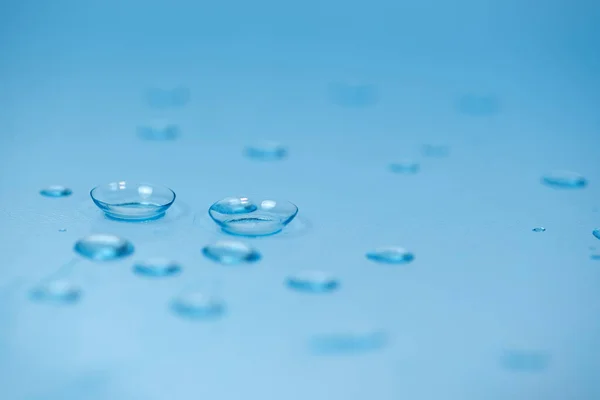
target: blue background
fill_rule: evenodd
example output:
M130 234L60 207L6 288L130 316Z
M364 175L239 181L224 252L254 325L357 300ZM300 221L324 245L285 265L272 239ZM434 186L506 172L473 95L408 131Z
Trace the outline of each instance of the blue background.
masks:
M538 2L473 0L439 1L170 1L5 1L0 2L0 250L0 383L3 399L175 400L198 399L522 399L591 400L600 398L600 262L590 260L591 246L600 244L590 233L599 222L600 140L600 3L589 1ZM200 248L221 236L207 219L206 210L213 201L235 194L290 199L301 208L296 233L251 241L265 256L259 264L239 269L224 269L202 257ZM73 242L91 232L115 233L131 239L137 247L134 257L113 263L79 262L68 278L86 288L81 304L63 308L30 303L26 295L30 287L74 258ZM176 204L165 219L141 226L107 221L96 211L87 194L93 186L121 179L166 184L178 193ZM220 322L194 323L176 318L167 309L168 300L189 286L217 294L228 302L229 312ZM314 335L341 332L384 332L388 340L382 349L351 354L315 355L308 344ZM340 292L323 296L304 296L290 291L282 284L288 274L307 268L327 270L342 279ZM173 257L186 268L178 278L150 282L131 274L132 260L156 255ZM170 88L181 84L190 89L191 102L183 108L155 110L142 97L148 87ZM371 85L377 91L377 103L351 106L333 102L329 86L336 83ZM289 158L277 163L254 162L243 157L244 145L271 138L289 146ZM364 252L381 245L401 245L416 253L414 263L399 267L382 266L365 260ZM182 127L181 138L170 142L141 141L135 129L155 118L166 118ZM558 169L577 170L591 182L584 190L555 190L539 184L541 174ZM492 96L499 106L486 116L463 113L456 105L466 95ZM544 355L549 361L535 368L502 362L506 350ZM409 176L390 174L387 164L405 157L420 161L421 172ZM75 195L64 199L42 198L37 191L51 183L72 187ZM423 144L448 144L451 153L446 158L424 158L419 150ZM530 231L536 225L548 228L543 234Z

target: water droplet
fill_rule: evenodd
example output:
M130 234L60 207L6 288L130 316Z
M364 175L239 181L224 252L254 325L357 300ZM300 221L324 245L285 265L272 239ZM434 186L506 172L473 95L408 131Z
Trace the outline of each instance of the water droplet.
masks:
M335 291L339 286L339 281L334 277L322 271L303 271L291 276L287 280L288 287L295 290L304 292L319 293L325 293Z
M396 264L404 264L412 262L414 260L414 256L412 253L401 247L395 246L388 246L386 247L381 247L371 251L367 252L366 257L369 260L381 263Z
M546 230L546 228L542 227L537 227L532 229L533 232L545 232Z
M117 236L108 234L93 234L77 241L74 247L74 251L83 257L87 258L94 261L108 261L126 257L130 255L134 252L134 247L130 242Z
M190 90L182 86L181 86L170 89L164 89L154 88L147 91L147 100L150 106L156 108L174 108L186 106L190 99Z
M333 102L339 106L351 108L360 108L372 106L376 104L378 100L378 95L377 86L370 84L357 84L338 83L330 85L330 94Z
M251 200L245 197L228 197L217 202L210 207L214 212L227 215L249 213L257 210L259 208Z
M298 212L297 206L290 202L286 201L265 200L260 202L253 211L249 212L233 214L229 212L225 213L222 212L222 201L217 202L210 207L209 214L213 221L219 225L225 233L233 235L251 237L272 235L278 233L294 219Z
M382 332L374 331L374 332L341 333L315 336L311 341L311 347L314 352L321 355L356 354L379 350L383 348L387 343L387 336Z
M176 262L172 260L164 258L152 258L136 262L133 267L134 274L150 277L165 277L177 275L181 272L181 266Z
M253 159L259 160L270 161L281 160L287 156L287 149L282 145L276 142L267 141L267 142L258 143L254 145L246 147L245 152L246 156Z
M543 352L533 351L512 350L510 351L505 351L501 359L501 363L505 368L513 371L526 372L538 372L544 370L548 365L550 361L550 357Z
M548 174L547 174L542 177L542 183L548 186L556 188L565 189L569 189L584 188L587 184L587 180L581 175L575 172L567 171L554 171Z
M146 221L161 218L174 202L176 197L175 193L170 189L164 186L138 183L130 183L123 181L99 186L93 189L90 193L92 199L96 206L112 219L128 221Z
M181 133L178 125L168 122L164 120L156 120L158 121L153 121L147 125L142 126L138 127L137 133L139 137L145 140L162 141L168 141L177 139Z
M225 312L225 304L221 299L198 292L190 292L181 295L174 299L171 304L171 310L176 314L181 317L192 319L215 319L221 317Z
M420 166L418 162L412 161L405 161L397 162L390 164L389 168L392 172L402 174L414 174L420 171Z
M62 197L67 197L71 195L72 194L72 190L64 186L58 185L51 185L39 191L42 196L49 197L57 198Z
M65 232L68 230L65 228L61 228L57 231L61 232Z
M82 292L80 288L67 281L61 280L53 280L41 283L31 291L30 296L32 300L49 303L60 304L71 304L75 303L80 299Z
M590 258L593 260L600 260L600 253L595 253L591 255L590 254Z
M422 146L422 152L424 156L429 157L433 157L438 158L447 157L450 152L449 146L440 144L427 144Z
M597 238L598 239L600 239L600 228L597 228L592 231L593 236Z
M464 95L459 101L457 107L459 112L473 116L488 116L497 113L499 109L499 100L493 96L469 95Z
M205 246L202 250L203 254L208 258L219 263L230 265L244 263L251 263L260 260L261 256L259 252L250 246L238 241L220 241L213 244Z

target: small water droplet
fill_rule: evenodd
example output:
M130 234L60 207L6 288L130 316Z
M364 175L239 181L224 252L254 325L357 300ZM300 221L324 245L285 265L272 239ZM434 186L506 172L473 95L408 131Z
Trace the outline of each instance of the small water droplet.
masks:
M61 228L57 231L61 232L65 232L68 230L65 228Z
M216 212L227 215L241 214L256 211L258 207L249 199L245 197L229 197L219 201L212 205L211 209Z
M598 239L600 239L600 228L597 228L592 231L593 236L597 238Z
M546 353L535 351L512 350L510 351L505 351L501 359L501 363L506 369L518 372L538 372L544 370L548 365L550 361L550 357Z
M427 144L422 146L422 154L427 157L433 157L438 158L447 157L450 152L449 146L440 144Z
M369 260L381 263L396 264L404 264L412 262L414 259L414 255L410 252L403 248L398 246L388 246L386 247L381 247L371 251L367 252L366 257Z
M245 152L246 156L253 159L258 160L270 161L281 160L287 156L287 149L282 145L276 142L267 141L246 147Z
M287 278L287 286L292 289L298 291L316 293L326 293L335 291L339 286L339 281L334 277L322 271L302 271Z
M600 253L595 253L591 255L590 254L590 258L593 260L600 260Z
M136 262L133 267L134 273L141 276L152 277L167 277L176 275L180 273L182 268L178 263L172 260L164 258L151 258L145 260Z
M533 232L545 232L546 230L546 228L542 227L537 227L532 229Z
M587 179L580 174L575 172L567 171L554 171L543 176L541 180L543 184L552 187L562 189L572 189L583 188L587 186Z
M93 234L77 241L73 250L81 256L94 261L108 261L123 258L131 255L134 251L134 246L128 241L117 236L108 234Z
M138 127L137 132L139 137L145 140L156 141L169 141L177 139L180 135L180 129L178 125L171 123L165 120L155 120L157 121L152 121L146 125L140 126Z
M397 162L390 164L389 168L392 172L402 174L414 174L420 171L420 167L419 163L414 161L407 160L405 161Z
M171 310L176 314L181 317L192 319L215 319L221 317L225 312L225 304L221 299L198 292L191 292L180 295L171 302Z
M64 186L58 185L52 185L40 190L40 194L43 196L48 197L58 198L63 197L67 197L71 195L72 194L72 190Z
M236 241L220 241L213 244L205 246L202 250L203 254L208 258L219 263L230 265L244 263L251 263L260 260L261 256L257 250L244 243Z
M375 332L342 333L314 336L311 341L311 345L313 352L320 355L359 354L367 352L374 351L381 349L387 344L387 337L383 332L373 331Z
M30 295L31 299L40 302L59 304L71 304L75 303L80 299L82 292L80 288L65 280L52 280L50 281L41 283L31 291Z

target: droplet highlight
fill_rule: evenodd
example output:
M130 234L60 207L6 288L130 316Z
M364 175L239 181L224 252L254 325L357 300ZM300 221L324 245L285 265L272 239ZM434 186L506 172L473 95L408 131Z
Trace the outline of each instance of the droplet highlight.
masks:
M545 232L546 230L546 228L542 227L537 227L532 229L533 232Z
M266 141L268 142L263 142L252 145L246 147L245 151L245 155L249 158L256 160L269 161L275 161L284 159L287 155L288 151L284 146L276 142Z
M406 264L412 262L415 258L413 254L407 250L401 247L397 246L388 246L386 247L381 247L373 250L366 253L366 258L372 261L380 263L393 264Z
M158 278L174 276L180 273L182 269L180 264L172 260L165 258L152 258L136 262L133 267L133 272L137 275L147 277L154 277Z
M415 161L410 161L406 160L408 161L403 161L391 163L389 166L390 171L397 174L415 174L419 172L420 168L420 164Z
M45 197L57 198L66 197L72 195L72 191L71 189L64 186L58 185L52 185L40 190L40 194Z
M259 261L261 257L260 253L252 247L244 243L237 241L221 241L205 246L202 250L203 255L212 260L220 263L230 265L246 263L251 263Z
M78 302L82 294L82 290L77 286L65 280L53 280L41 283L30 292L31 299L37 302L40 302L66 305Z
M191 292L180 295L171 302L171 310L178 316L184 318L198 320L213 320L222 317L225 312L225 303L219 298L205 294L201 292Z
M287 278L286 283L289 288L296 291L311 293L327 293L332 292L338 289L340 284L338 279L331 275L322 271L307 270L309 271L302 271Z
M569 171L554 171L545 175L541 178L541 182L547 186L559 189L579 189L587 187L587 179L580 174L575 172Z
M173 204L176 198L175 192L164 186L151 184L137 183L133 183L121 181L99 186L91 190L90 195L95 205L111 219L124 221L135 222L154 220L163 217L167 211Z
M81 239L77 241L74 247L74 251L82 257L95 261L109 261L123 258L129 256L134 252L134 248L133 244L126 240L117 236L108 234L93 234Z

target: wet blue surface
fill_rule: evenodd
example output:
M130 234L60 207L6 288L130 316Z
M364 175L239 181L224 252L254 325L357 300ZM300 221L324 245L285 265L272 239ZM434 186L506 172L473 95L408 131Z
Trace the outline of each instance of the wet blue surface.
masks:
M590 232L600 226L600 122L600 58L598 54L600 3L552 1L541 5L508 0L326 2L310 0L295 4L277 2L117 1L98 2L9 0L0 4L0 226L2 230L0 280L0 399L121 400L255 399L592 400L600 398L600 312L600 266L588 248L599 242ZM207 210L215 200L234 195L290 200L300 208L299 216L279 235L248 240L264 257L251 268L224 268L201 256L202 246L227 237L208 219ZM93 233L110 233L129 239L135 247L135 257L99 264L82 258L68 278L86 293L70 307L46 307L31 301L28 290L73 257L74 241ZM122 180L163 184L177 192L177 201L160 220L137 224L107 220L89 199L88 191L98 183ZM228 312L208 321L177 317L170 302L190 287L225 301ZM306 269L327 271L340 280L339 290L323 296L302 295L285 287L287 276ZM168 279L143 279L130 272L134 261L151 257L176 258L183 272ZM416 254L412 263L392 268L366 260L367 251L394 243ZM286 158L260 163L245 156L245 146L267 140L286 144ZM570 191L544 185L542 177L552 171L572 171L585 177L586 185ZM179 128L168 140L144 140L137 129L155 120L166 120ZM40 196L39 190L55 183L73 189L73 195L56 199ZM417 174L393 174L389 164L412 159L421 166ZM308 229L293 229L302 220Z

